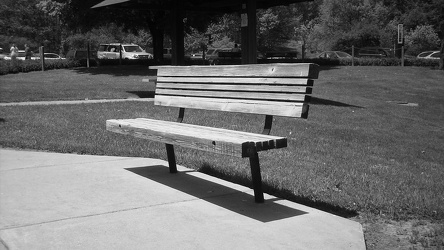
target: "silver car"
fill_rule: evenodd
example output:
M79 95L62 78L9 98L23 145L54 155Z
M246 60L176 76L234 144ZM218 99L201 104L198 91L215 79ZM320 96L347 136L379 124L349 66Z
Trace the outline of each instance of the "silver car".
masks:
M440 51L426 51L424 52L423 52L417 55L417 58L420 59L440 59Z
M326 51L321 53L316 57L326 59L332 59L347 58L351 58L353 57L349 54L345 52L339 51Z

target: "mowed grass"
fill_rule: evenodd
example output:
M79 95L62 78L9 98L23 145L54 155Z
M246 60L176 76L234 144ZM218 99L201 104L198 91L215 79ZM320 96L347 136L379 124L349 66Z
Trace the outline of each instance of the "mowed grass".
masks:
M39 101L72 100L97 99L114 99L146 97L152 97L155 85L142 82L142 78L151 78L155 77L155 70L148 70L148 66L137 66L113 66L94 68L86 68L66 69L52 70L43 72L39 71L26 73L12 74L0 76L0 102L16 102Z
M340 67L336 68L322 68L319 79L315 81L313 103L307 120L275 117L271 134L289 137L289 148L259 153L265 192L313 206L345 216L353 216L361 212L382 215L396 219L444 219L444 72L422 68L406 67ZM86 154L150 157L166 159L164 144L157 143L112 133L105 131L106 119L146 117L167 120L175 120L178 110L174 108L156 107L152 102L128 102L93 104L0 107L0 145L4 147L22 148ZM135 91L150 92L153 87L140 81L148 71L126 76L114 75L115 69L107 73L105 69L63 71L62 75L57 71L33 73L39 80L35 84L40 86L41 100L56 99L54 92L62 93L64 89L76 84L78 90L65 91L66 99L129 98ZM245 185L250 185L250 176L248 160L182 148L177 148L178 163L196 169ZM184 122L256 132L261 132L264 117L255 115L233 114L195 110L186 110ZM31 79L21 86L20 81L10 84L15 77L23 79L32 74L0 76L0 91L8 87L9 97L2 95L1 102L11 102L24 100L20 93L29 92L26 88L33 84ZM109 89L101 86L106 83Z

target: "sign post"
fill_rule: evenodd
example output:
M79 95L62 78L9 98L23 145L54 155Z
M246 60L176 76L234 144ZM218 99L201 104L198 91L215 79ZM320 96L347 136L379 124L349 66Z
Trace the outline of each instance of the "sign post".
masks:
M397 38L398 44L403 44L404 40L403 24L398 24L398 40Z
M404 66L404 35L403 24L398 24L398 40L397 38L398 45L401 45L401 65Z

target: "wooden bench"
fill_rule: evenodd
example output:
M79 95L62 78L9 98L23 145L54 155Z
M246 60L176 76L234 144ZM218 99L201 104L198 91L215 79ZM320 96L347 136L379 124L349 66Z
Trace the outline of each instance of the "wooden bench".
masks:
M307 118L310 96L313 83L313 79L317 79L319 70L318 64L256 64L254 65L192 66L163 66L149 67L157 70L157 83L154 101L155 105L178 107L179 111L177 122L164 121L145 118L110 120L105 121L107 130L114 132L165 143L169 165L170 173L177 173L174 145L239 157L249 158L254 192L256 202L264 202L258 152L273 149L283 148L287 146L287 137L269 135L272 126L273 116ZM185 108L260 114L265 116L264 128L262 133L251 133L182 123Z

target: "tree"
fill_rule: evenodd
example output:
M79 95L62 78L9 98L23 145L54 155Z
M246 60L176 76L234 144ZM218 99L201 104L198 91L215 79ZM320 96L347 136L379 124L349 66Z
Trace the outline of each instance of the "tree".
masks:
M419 25L414 29L409 31L405 36L405 44L408 49L410 54L416 55L423 51L430 50L434 50L438 48L440 41L437 33L434 29L432 25Z
M241 37L240 32L241 34L240 22L241 22L239 14L224 14L218 18L215 22L209 24L207 29L205 33L211 35L212 43L212 47L227 47L232 46L236 43L241 43Z
M361 47L368 46L380 46L380 36L379 31L383 29L388 21L388 9L377 1L360 0L352 1L328 0L324 0L320 7L320 15L314 29L313 39L317 39L318 49L325 50L351 48L352 45Z
M310 48L311 46L310 37L313 32L315 24L314 20L305 23L301 23L299 26L295 27L295 38L300 40L302 43L301 54L303 60L305 57L306 50L307 44ZM301 16L299 19L301 20Z
M60 17L62 8L67 4L65 3L60 3L55 1L49 0L40 0L35 6L44 13L48 21L49 35L48 41L51 41L44 45L48 47L47 49L56 51L57 49L60 54L63 54L63 47L64 39L66 35L66 30L62 27L62 23L60 21Z
M0 43L2 47L6 47L11 43L16 43L19 48L23 47L26 42L32 49L36 49L39 46L45 44L50 46L50 48L55 48L54 43L55 45L54 39L58 38L54 36L56 28L56 20L38 8L39 0L3 0L0 6L0 16L2 17L0 20Z
M272 51L280 48L285 46L288 41L294 37L294 27L296 27L298 23L298 16L297 9L293 6L287 7L280 6L262 10L257 11L258 20L258 49L263 52L268 51Z

